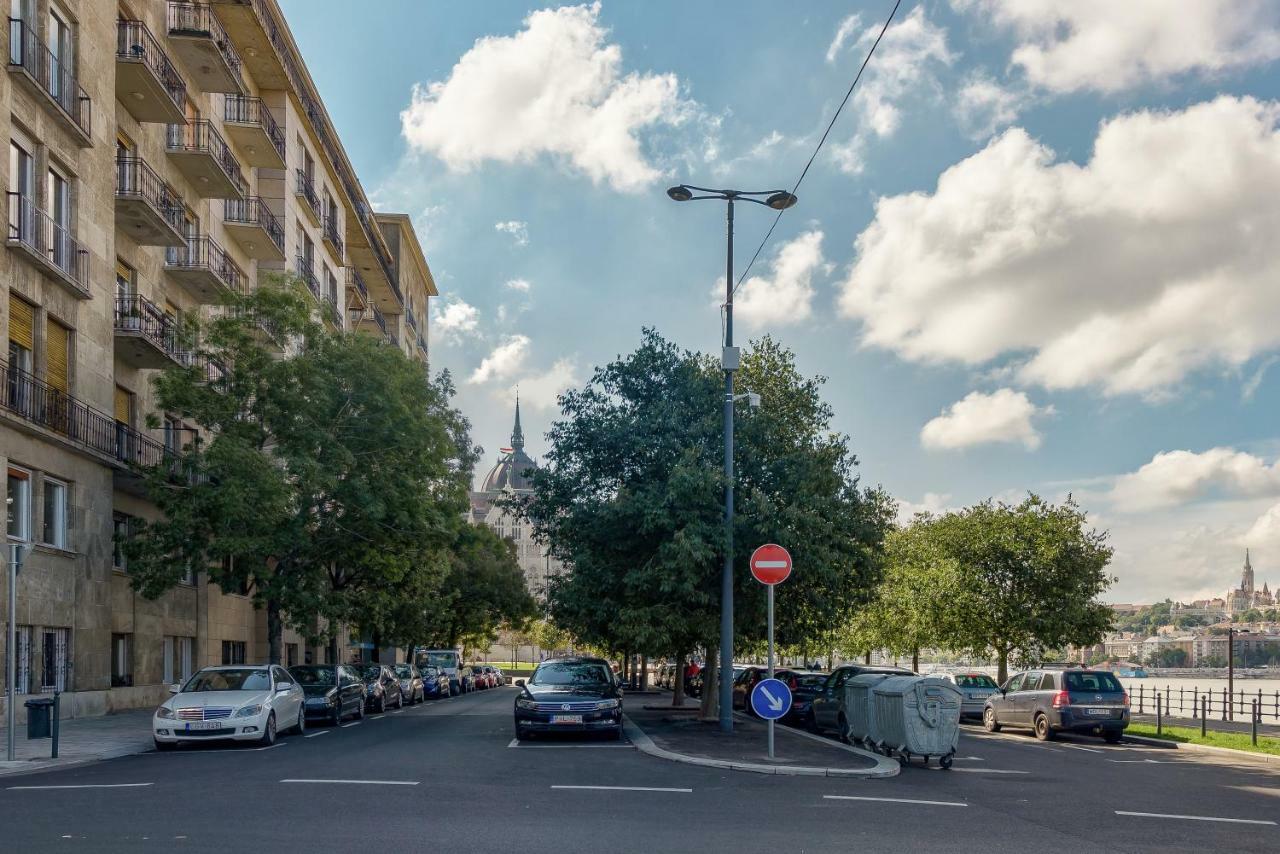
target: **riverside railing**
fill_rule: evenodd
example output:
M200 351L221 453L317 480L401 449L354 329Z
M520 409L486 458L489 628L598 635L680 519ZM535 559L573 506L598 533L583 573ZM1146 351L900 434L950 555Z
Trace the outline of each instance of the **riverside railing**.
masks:
M1248 719L1248 715L1256 708L1258 722L1268 719L1280 722L1280 690L1269 691L1240 688L1230 692L1227 688L1168 686L1160 687L1140 685L1130 691L1131 709L1137 714L1156 714L1158 709L1161 715L1189 718L1195 720L1205 717L1223 720Z

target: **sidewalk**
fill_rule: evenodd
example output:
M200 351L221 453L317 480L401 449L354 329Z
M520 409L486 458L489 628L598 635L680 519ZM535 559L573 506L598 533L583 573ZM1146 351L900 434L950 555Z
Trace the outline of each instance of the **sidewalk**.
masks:
M733 733L723 733L715 722L703 722L689 709L674 709L656 705L629 705L626 711L631 739L642 752L672 761L758 773L788 775L875 777L895 776L900 769L897 762L834 741L780 725L775 726L775 760L769 760L767 753L767 725L761 721L736 714Z
M153 750L153 740L151 730L152 709L143 709L96 717L67 719L60 722L58 759L50 759L52 739L27 740L25 726L19 726L15 737L16 759L12 762L4 761L7 754L7 731L0 725L0 776L80 764Z

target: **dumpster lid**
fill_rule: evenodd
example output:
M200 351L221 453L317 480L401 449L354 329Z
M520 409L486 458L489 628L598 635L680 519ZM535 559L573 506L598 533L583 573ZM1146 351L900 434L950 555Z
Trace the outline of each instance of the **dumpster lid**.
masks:
M54 704L54 700L50 698L37 698L33 699L29 699L24 702L24 707L28 708L48 706L52 706Z

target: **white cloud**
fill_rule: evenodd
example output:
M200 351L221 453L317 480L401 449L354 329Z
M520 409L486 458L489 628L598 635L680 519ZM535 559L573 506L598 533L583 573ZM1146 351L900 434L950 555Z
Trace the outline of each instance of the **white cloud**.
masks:
M523 221L512 220L495 223L495 230L505 233L511 236L514 245L521 247L527 246L529 242L527 223Z
M547 371L523 376L511 388L512 392L518 388L522 403L536 410L545 412L558 410L557 397L566 390L580 385L582 381L580 368L575 358L563 358L556 361ZM503 399L508 399L510 393L505 391L502 393Z
M526 357L531 341L526 335L513 335L508 337L485 358L468 379L470 384L479 384L494 380L508 379L519 371Z
M640 132L658 125L680 125L699 112L696 105L682 98L676 74L623 73L621 47L607 41L608 31L599 23L600 3L532 11L516 35L481 37L454 65L447 80L414 87L411 103L401 114L402 132L412 149L436 155L451 171L467 171L487 161L524 164L545 155L555 157L598 183L605 182L620 191L638 192L661 176L661 170L650 162L642 148Z
M823 231L813 230L800 235L780 248L772 262L772 276L752 276L741 285L734 297L735 318L754 328L792 325L802 322L811 316L814 291L812 280L815 272L828 269L821 250ZM724 283L722 279L713 289L713 296L719 301L723 299Z
M475 307L461 300L445 298L441 300L431 300L432 315L430 328L444 339L457 341L476 333L479 319L479 312Z
M849 39L859 27L861 20L860 14L855 13L844 18L840 23L826 53L826 62L833 64Z
M505 283L505 287L511 290L526 293L531 290L531 284L528 280L521 278L514 278L509 280Z
M857 257L838 300L843 315L863 321L864 344L890 349L911 361L980 364L1013 354L1018 380L1055 389L1100 385L1107 393L1165 393L1194 369L1239 365L1280 343L1280 328L1272 320L1280 311L1280 242L1260 237L1280 233L1280 135L1276 127L1280 104L1225 97L1177 112L1136 112L1104 123L1088 163L1056 162L1054 153L1017 128L1005 132L983 150L943 172L933 193L917 192L879 199L874 220L856 239Z
M1024 393L1003 388L989 394L975 390L944 410L942 414L926 423L920 434L922 445L929 450L959 449L982 444L1001 443L1021 443L1027 450L1035 450L1043 439L1033 423L1033 419L1054 413L1052 407L1041 408L1034 405Z
M934 515L942 515L958 508L950 505L951 495L930 492L926 492L920 502L914 502L904 499L895 499L898 507L897 524L904 526L910 523L918 513L928 513Z
M954 8L973 11L1015 32L1018 42L1010 59L1032 83L1057 92L1087 90L1112 92L1186 73L1216 73L1280 59L1280 6L1272 0L1194 0L1175 3L1161 0L951 0Z
M1226 447L1216 447L1200 453L1184 450L1160 452L1136 471L1118 477L1108 497L1117 508L1129 512L1150 510L1179 505L1210 496L1241 498L1268 496L1280 496L1280 462L1268 463L1258 456Z
M1000 84L988 75L977 73L968 78L956 95L953 110L963 130L975 139L984 139L991 136L995 131L1012 123L1017 117L1026 100L1025 94Z

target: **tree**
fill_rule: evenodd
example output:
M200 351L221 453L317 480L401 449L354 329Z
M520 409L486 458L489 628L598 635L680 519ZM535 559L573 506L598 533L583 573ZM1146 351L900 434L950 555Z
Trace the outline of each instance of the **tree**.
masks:
M208 572L210 581L225 590L247 589L267 615L271 661L280 661L280 632L286 623L315 638L325 623L330 636L340 622L353 623L387 639L405 639L420 628L420 613L405 602L430 600L445 577L444 552L463 509L475 451L469 447L466 420L447 403L452 390L447 374L433 382L419 365L367 336L331 332L313 317L313 302L297 282L279 280L235 300L220 317L210 322L192 366L166 369L156 380L158 406L207 431L150 469L146 493L163 515L158 521L143 526L127 544L133 585L145 595L155 597L179 581L187 567Z
M1178 647L1163 646L1157 649L1152 662L1153 666L1164 668L1182 668L1189 665L1189 656L1186 650Z
M1080 647L1096 644L1112 622L1111 610L1097 599L1115 579L1104 572L1113 552L1106 544L1106 533L1086 528L1087 517L1069 497L1062 505L1053 505L1033 494L1017 505L988 501L966 509L926 520L925 527L939 553L956 562L962 582L954 601L954 618L947 623L955 631L947 646L980 654L993 653L998 660L998 679L1006 680L1010 655L1016 651L1029 661L1035 661L1048 649L1070 645Z

